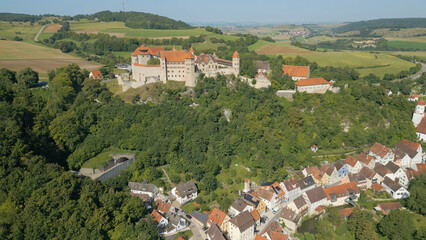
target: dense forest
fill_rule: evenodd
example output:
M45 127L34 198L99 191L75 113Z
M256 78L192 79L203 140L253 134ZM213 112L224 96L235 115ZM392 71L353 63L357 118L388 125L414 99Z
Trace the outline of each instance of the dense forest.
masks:
M396 28L394 29L401 28L426 28L426 18L391 18L389 19L380 19L365 21L355 22L344 25L333 29L334 32L338 33L342 33L352 31L370 31L375 29L388 28Z
M72 18L73 20L86 19L94 20L97 19L101 21L108 22L117 21L124 22L127 27L133 28L156 29L187 29L192 28L190 25L182 21L177 21L166 17L148 13L130 11L128 12L120 12L102 11L97 13L86 15L77 15Z
M42 19L42 16L32 15L25 14L11 13L0 13L0 21L8 21L27 22L33 22L38 21Z

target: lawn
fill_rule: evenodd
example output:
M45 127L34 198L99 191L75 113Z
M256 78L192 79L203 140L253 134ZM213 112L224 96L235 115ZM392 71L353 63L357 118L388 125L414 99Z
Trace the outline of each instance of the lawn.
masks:
M59 50L45 47L39 44L33 44L25 42L9 41L1 41L0 48L0 67L4 67L13 70L20 70L26 67L30 67L41 73L47 73L48 70L52 70L73 63L78 64L81 68L85 68L90 71L98 69L101 65L93 62L89 62L79 58L63 53Z
M85 162L82 166L82 168L101 168L105 166L106 166L107 162L113 159L110 155L110 154L129 153L134 153L134 151L122 150L123 149L113 148L108 148L110 149L106 149L101 153L92 158Z
M0 38L4 38L8 40L12 40L16 35L24 40L33 40L35 36L42 26L36 23L35 22L32 26L30 22L14 22L10 23L5 21L0 21Z
M408 49L417 49L426 50L426 42L421 42L403 41L388 41L387 44L390 47Z

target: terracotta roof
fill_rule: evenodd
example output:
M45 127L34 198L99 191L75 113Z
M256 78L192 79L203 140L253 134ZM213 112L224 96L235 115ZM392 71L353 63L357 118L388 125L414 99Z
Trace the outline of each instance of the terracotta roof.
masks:
M316 146L315 144L310 147L312 148L318 148L318 146Z
M190 53L194 52L193 46L191 45L189 52L192 52Z
M416 132L426 134L426 118L423 118L420 123L417 127ZM425 114L426 116L426 113Z
M426 174L426 163L418 163L420 164L416 164L417 170L417 172Z
M154 221L158 223L160 223L160 222L163 217L162 215L155 210L153 210L151 214L151 217L152 215Z
M286 240L288 239L288 235L285 234L280 232L273 231L272 233L271 240Z
M260 75L262 74L265 78L266 77L270 82L270 79L265 73L261 72L257 73L258 74L254 77L255 79Z
M315 170L319 170L317 166L313 166L309 167L306 167L305 170L307 174L308 175L312 175L313 174Z
M235 51L232 56L232 58L240 58L239 53L236 51Z
M93 71L91 72L92 74L95 78L99 78L103 76L102 75L100 71Z
M345 160L346 163L353 167L355 166L358 161L357 159L349 155L348 155Z
M426 105L423 99L420 99L417 103L417 105Z
M292 190L297 188L299 187L299 183L298 179L294 178L289 179L282 182L287 190L288 191L292 191Z
M194 55L191 53L187 52L183 50L178 50L180 51L164 51L160 53L161 57L161 58L165 59L169 62L185 62L185 59L194 59Z
M323 188L321 187L317 187L315 188L310 190L306 192L306 194L310 202L310 203L314 203L326 198L327 197L325 193Z
M184 238L180 236L176 239L179 240L184 240Z
M229 222L233 224L238 227L240 232L244 232L247 229L255 225L255 223L252 216L248 211L244 211L230 220Z
M383 190L384 189L383 186L377 183L373 184L371 187L374 191L379 192Z
M365 164L365 165L369 165L370 162L374 159L375 159L375 157L368 155L365 153L364 152L360 153L357 157L357 160Z
M283 230L281 226L277 221L274 221L271 223L264 229L262 234L267 233L271 238L273 237L271 237L273 232L279 232L279 233L283 232Z
M159 67L162 65L148 65L136 63L133 63L133 65L143 67Z
M252 216L254 220L255 221L256 221L261 218L260 217L260 216L257 210L255 209L250 212L250 213Z
M283 75L287 74L288 76L295 77L309 77L309 66L297 66L287 65L283 65L282 69L283 71Z
M395 143L395 148L400 150L409 155L411 157L409 158L413 158L417 155L417 151L420 146L420 144L412 141L406 140L408 139L404 139L402 140L396 144Z
M266 200L271 201L274 194L275 193L271 190L267 190L262 188L260 188L257 190L258 196L259 197Z
M348 195L352 194L356 194L360 193L360 192L355 182L349 182L351 183L347 183L329 187L324 189L324 191L326 195L328 200L330 200L331 196L333 196L337 198L350 196Z
M391 149L377 142L375 142L373 146L370 149L370 151L383 158L384 157L390 152L392 152Z
M270 70L270 65L268 61L255 61L255 66L256 64L257 69L268 70L266 71Z
M163 200L157 199L155 202L156 207L158 211L164 214L166 214L169 210L171 206L171 204L166 202L161 201Z
M268 240L268 238L261 236L263 235L257 234L256 235L254 239L255 240Z
M326 208L326 206L322 205L318 206L315 210L316 212L320 212Z
M163 47L153 47L149 48L147 47L143 44L132 53L132 56L137 56L141 54L145 55L149 54L154 56L158 56L159 57L161 52L165 50L164 49Z
M417 94L412 95L416 98L420 97L417 95L419 94Z
M349 173L348 177L349 176L350 181L353 181L357 183L357 184L361 184L366 182L366 178L364 174L361 172L353 174Z
M329 176L331 176L335 169L335 167L331 165L327 164L325 164L321 166L320 170L327 174Z
M323 178L325 174L323 171L319 170L315 170L313 174L312 173L313 178L318 179L316 180L321 181Z
M226 213L222 211L215 207L211 212L209 215L208 222L210 223L214 223L218 225L219 226L221 226L226 216Z
M296 84L294 85L301 86L320 85L329 84L331 85L331 83L326 81L326 80L320 77L318 78L314 78L302 79L294 83Z
M340 216L345 217L349 217L351 215L354 208L354 207L350 208L347 208L339 210Z
M384 202L386 203L381 203L377 204L377 208L378 206L381 210L385 211L388 211L396 209L401 209L402 207L400 203L401 202Z
M361 169L360 173L361 173L367 178L371 180L373 179L376 174L376 172L375 171L370 169L365 166Z

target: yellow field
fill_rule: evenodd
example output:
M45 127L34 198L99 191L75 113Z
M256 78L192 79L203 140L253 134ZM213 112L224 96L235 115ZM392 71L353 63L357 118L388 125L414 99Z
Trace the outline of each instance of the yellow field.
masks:
M8 41L0 41L0 68L6 68L14 70L20 70L26 67L30 67L36 71L41 73L45 73L50 70L53 70L59 67L65 66L72 63L78 64L81 68L85 68L90 71L98 69L101 65L93 62L86 61L82 59L63 53L58 50L24 42Z

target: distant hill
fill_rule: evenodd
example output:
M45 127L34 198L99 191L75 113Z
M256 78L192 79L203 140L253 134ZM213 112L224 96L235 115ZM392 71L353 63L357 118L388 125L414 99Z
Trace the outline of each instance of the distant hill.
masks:
M370 31L375 29L390 28L409 28L426 27L426 18L394 18L390 19L380 19L350 23L333 29L334 32L339 33L343 33L351 31Z
M41 19L41 16L24 14L14 13L0 13L0 21L10 21L23 22L27 22L31 21L33 22L37 21Z
M177 21L173 19L153 14L140 12L120 12L102 11L97 13L88 15L77 15L71 19L77 20L85 18L95 20L93 19L97 19L101 21L110 22L115 21L124 22L126 26L131 28L154 29L185 29L192 28L190 25L182 21Z

